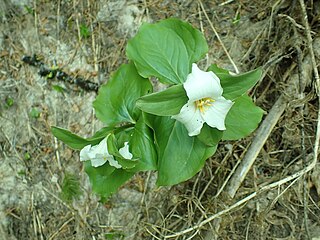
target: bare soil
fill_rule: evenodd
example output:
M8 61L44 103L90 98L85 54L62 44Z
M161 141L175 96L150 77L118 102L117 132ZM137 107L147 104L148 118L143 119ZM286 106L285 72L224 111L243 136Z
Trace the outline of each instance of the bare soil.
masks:
M55 1L35 0L0 0L0 239L164 239L170 235L176 239L320 239L320 169L318 161L313 170L286 181L290 175L307 168L312 159L317 126L318 101L309 47L312 46L318 64L320 55L319 33L320 27L320 2L316 0L306 1L308 18L313 45L308 44L302 9L298 0L243 1L212 1L202 0L203 10L199 1L185 0L97 0L59 0ZM221 142L216 154L208 160L204 168L192 179L175 187L155 187L155 173L139 173L104 204L91 192L89 181L79 160L79 152L72 150L54 138L50 131L50 126L61 126L85 137L90 135L102 126L95 118L92 103L96 96L96 92L84 90L75 85L38 75L39 68L26 64L21 60L24 55L38 54L49 67L55 64L73 77L81 77L99 84L105 83L113 71L126 61L125 48L127 40L133 37L143 22L155 22L170 17L175 17L187 21L203 32L207 39L210 49L205 59L200 62L204 66L215 63L234 72L234 67L213 30L211 23L224 44L228 53L241 73L262 66L264 70L264 77L250 93L257 104L265 110L267 115L281 95L285 98L286 108L275 126L234 198L227 198L225 188L237 165L245 155L256 134L238 141ZM63 181L68 174L76 177L80 183L80 197L67 202L62 195ZM195 226L209 218L208 222L200 227ZM284 180L275 186L268 187L280 180ZM253 193L253 198L243 199ZM180 232L193 227L190 231Z

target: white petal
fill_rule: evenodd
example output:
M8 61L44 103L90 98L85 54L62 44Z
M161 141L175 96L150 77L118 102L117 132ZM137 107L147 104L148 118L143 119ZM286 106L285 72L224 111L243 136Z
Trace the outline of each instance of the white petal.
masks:
M119 152L123 158L124 157L126 159L132 159L133 155L129 152L129 147L128 142L125 142L124 145L125 146L121 148L120 147Z
M188 101L188 103L184 105L181 109L179 114L171 117L179 121L184 124L188 131L188 135L190 136L194 136L199 134L203 125L204 121L201 116L200 112L195 106L194 102L190 101Z
M102 157L98 157L96 158L92 158L91 161L91 165L94 167L98 167L103 165L108 161Z
M220 130L225 130L225 119L228 112L231 108L233 104L233 102L229 100L227 100L223 97L218 98L220 99L215 100L215 102L208 108L207 108L203 114L203 118L208 125L212 127L216 128Z
M112 166L119 169L119 168L123 168L122 167L113 157L113 156L109 157L107 159L110 165L111 166Z
M102 140L98 145L93 146L91 151L96 155L97 154L106 155L110 156L109 152L108 151L107 144L107 140L108 136Z
M90 160L90 158L89 154L91 149L91 145L88 145L84 147L80 152L80 161L85 161Z
M220 79L212 72L205 72L199 69L197 65L196 64L192 64L192 71L187 77L187 81L183 84L187 94L189 100L194 101L199 100L203 98L209 97L215 99L219 98L222 94L223 90L220 83Z

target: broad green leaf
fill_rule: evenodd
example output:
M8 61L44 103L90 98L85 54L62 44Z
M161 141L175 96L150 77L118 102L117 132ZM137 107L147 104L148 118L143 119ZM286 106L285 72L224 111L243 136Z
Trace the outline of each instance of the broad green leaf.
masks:
M223 132L215 128L213 128L209 126L206 124L204 124L199 135L198 134L197 138L206 145L209 146L216 146L222 138Z
M92 137L86 139L89 141L94 141L98 139L102 139L101 140L104 138L110 133L116 129L113 127L104 127L102 128L95 133Z
M207 158L215 152L217 146L209 147L204 144L196 137L189 137L186 128L179 122L167 117L149 116L149 123L154 130L156 143L158 151L158 175L157 184L161 186L176 184L187 180L194 176L204 165Z
M99 131L92 137L87 139L81 137L73 133L68 130L62 128L51 126L51 131L56 138L57 138L73 149L79 150L86 146L87 145L91 144L92 145L96 145L112 131L115 129L113 128L103 128Z
M188 53L183 41L173 30L154 24L149 24L145 23L140 29L137 35L133 39L129 40L127 47L127 55L135 64L141 76L146 77L154 76L159 78L162 83L176 84L184 82L190 69L188 61L189 58Z
M228 70L218 67L216 64L212 64L208 69L208 71L212 71L213 72L217 75L226 74L226 75L230 75Z
M137 100L136 104L138 108L145 112L156 115L161 116L171 116L179 113L181 109L187 102L188 98L182 84L175 85L170 87L163 91L146 95Z
M247 136L255 130L260 122L262 118L264 112L261 108L256 106L252 101L251 97L244 95L235 100L235 102L228 114L225 121L226 129L223 134L222 140L236 140Z
M124 64L118 69L107 83L100 87L98 96L97 97L93 104L96 111L96 115L98 119L109 126L114 126L120 123L124 122L128 122L135 123L139 116L140 110L135 108L135 103L138 98L148 93L152 92L152 86L149 80L141 77L137 72L135 67L133 63Z
M83 138L77 135L72 133L68 130L62 128L54 127L52 125L51 130L52 134L57 138L73 149L81 149L87 145L91 143L90 142Z
M132 127L124 129L123 128L121 132L120 130L115 134L116 142L117 146L121 146L120 147L124 146L125 141L126 142L130 142L129 141L132 135L134 130L135 125L135 123ZM121 128L120 126L119 130Z
M174 30L177 35L182 39L187 50L189 58L189 64L195 63L196 62L203 58L208 51L208 46L203 34L197 29L193 28L193 26L186 22L184 22L178 19L173 18L165 20L164 20L157 23L161 26L167 27L168 28Z
M143 117L141 117L136 124L134 129L133 134L129 142L129 146L131 146L131 150L134 157L138 157L139 161L133 170L137 171L156 170L157 166L157 154L154 143L153 134L152 130L147 126L145 122Z
M161 82L171 84L177 84L185 82L187 76L191 71L191 64L201 59L208 49L207 44L202 34L187 23L177 19L167 19L154 24L145 23L140 29L137 35L129 41L126 50L128 58L134 62L141 76L146 77L156 76Z
M132 172L128 172L122 169L116 169L108 164L107 163L102 166L98 167L92 167L90 161L85 161L85 170L89 177L92 187L93 191L101 197L101 201L104 202L106 201L108 197L118 190L118 188L122 185L128 180L136 173Z
M243 74L237 75L231 75L225 70L220 68L215 65L211 65L208 70L208 71L212 71L219 77L223 91L223 96L228 99L233 100L239 97L244 94L256 84L261 78L262 74L262 70L259 68L249 72Z

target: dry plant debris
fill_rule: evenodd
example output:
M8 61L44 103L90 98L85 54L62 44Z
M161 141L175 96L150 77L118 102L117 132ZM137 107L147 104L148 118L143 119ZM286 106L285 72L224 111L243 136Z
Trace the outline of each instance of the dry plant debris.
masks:
M225 1L111 0L105 1L80 0L64 1L6 0L0 2L0 177L0 239L232 239L320 239L320 173L318 160L319 122L319 79L318 72L320 53L320 4L319 0ZM92 129L100 127L94 116L91 105L96 93L78 89L59 81L50 81L38 75L36 69L22 63L21 56L38 53L44 56L48 64L55 62L68 73L102 84L119 65L126 61L125 48L127 40L131 38L144 21L152 22L169 17L177 17L189 22L204 32L211 49L202 64L216 63L235 72L242 72L262 65L265 73L261 82L249 93L266 112L265 121L271 123L266 135L259 130L250 137L236 142L223 142L214 158L208 160L206 166L197 176L183 184L169 188L156 188L154 173L139 174L127 184L104 205L93 195L77 154L53 138L50 132L50 125L59 125L85 136L92 135ZM67 201L62 197L66 177L74 176L82 187L76 191L81 195ZM246 166L246 159L250 152L254 155ZM239 169L245 169L245 174L239 179ZM276 117L269 117L276 111ZM253 150L251 146L260 146Z

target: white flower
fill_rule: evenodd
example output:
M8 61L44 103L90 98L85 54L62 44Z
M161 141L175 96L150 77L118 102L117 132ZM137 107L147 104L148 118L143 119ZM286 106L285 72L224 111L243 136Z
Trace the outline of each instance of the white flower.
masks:
M187 103L182 107L179 114L172 116L175 119L184 124L188 131L188 136L194 136L199 134L204 123L207 123L211 127L221 130L225 130L225 119L228 112L232 106L233 102L222 97L223 90L220 83L220 79L212 72L205 72L200 70L196 64L192 64L192 72L187 76L187 80L183 85L189 99Z
M108 161L110 165L116 168L121 168L122 166L115 160L113 155L109 154L107 146L107 142L108 136L102 140L99 144L94 146L88 145L83 148L80 152L80 161L85 161L90 160L93 167L98 167L103 165ZM126 159L132 159L132 155L129 151L128 141L127 143L126 141L125 146L119 149L119 153Z

